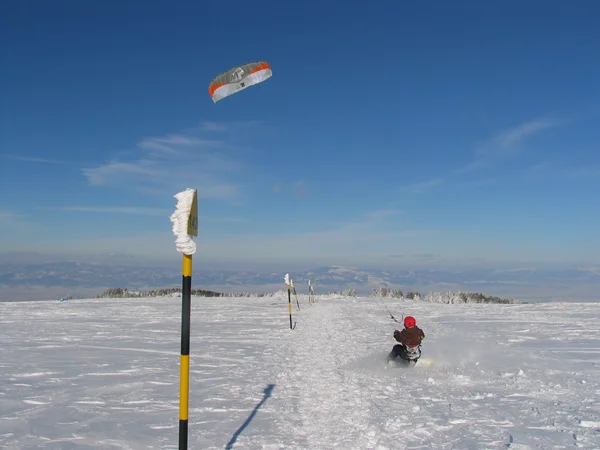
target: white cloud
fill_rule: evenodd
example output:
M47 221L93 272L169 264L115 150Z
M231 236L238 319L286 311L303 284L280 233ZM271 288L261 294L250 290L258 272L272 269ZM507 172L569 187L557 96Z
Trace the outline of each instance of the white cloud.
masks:
M301 233L279 233L269 230L260 235L250 234L242 234L222 236L208 235L201 231L197 239L198 253L202 259L217 262L231 261L259 263L273 261L291 261L318 263L354 261L358 263L384 259L386 254L402 248L414 252L420 251L417 237L430 235L432 231L421 229L404 229L392 220L399 212L395 210L381 210L362 215L349 222L323 230ZM175 246L175 238L167 225L164 232L147 234L137 234L129 236L70 239L58 242L54 242L42 239L28 242L29 247L20 245L5 250L11 250L84 254L94 256L127 252L148 260L173 259L178 256ZM239 222L246 219L231 217L205 217L201 221L210 222Z
M187 130L187 133L195 134L196 133L233 133L247 135L247 133L253 133L251 134L270 132L274 131L273 127L264 121L260 120L247 120L243 121L237 120L236 121L218 122L208 121L204 121L194 128Z
M242 217L235 217L213 216L202 216L198 218L200 223L245 223L249 222L249 219Z
M139 160L135 162L128 162L112 161L95 168L83 169L84 174L88 177L90 185L95 186L118 184L123 181L126 184L136 176L143 176L151 178L156 176L160 176L161 172L154 162L149 160Z
M9 210L0 210L0 240L5 239L9 242L14 240L13 238L16 233L32 233L36 227L36 223L31 221L25 214L19 213Z
M393 241L398 243L414 241L415 236L427 234L425 230L412 230L384 233L373 230L369 233L352 227L344 227L338 230L282 235L236 235L224 237L213 237L202 235L197 239L198 253L203 260L249 262L288 261L321 263L347 261L364 262L377 257ZM57 244L42 243L34 247L39 251L59 251L96 255L129 251L139 257L148 257L154 259L177 257L174 238L170 232L152 234L117 237L104 237L77 241L71 240Z
M200 128L202 131L211 132L221 132L226 131L229 129L226 125L218 123L212 122L206 121L208 122L203 122Z
M503 269L499 269L494 272L500 273L504 273L523 272L533 272L537 271L537 268L533 267L527 267L523 268L519 268Z
M47 210L71 212L107 214L121 214L138 215L159 216L170 217L175 208L175 202L172 209L129 206L107 206L103 207L87 206L51 206L38 207L39 210ZM246 218L240 217L214 216L199 215L199 223L246 223L250 221ZM0 211L0 223L2 220L2 214Z
M439 185L443 183L444 179L440 177L435 177L437 178L432 178L423 182L416 183L403 187L402 190L406 192L410 192L415 194L419 194L424 192L429 189Z
M24 162L36 163L47 164L55 164L59 165L68 164L72 164L72 162L68 161L51 159L38 157L21 156L9 154L4 154L3 156L9 159Z
M393 209L384 209L382 210L377 210L366 213L365 218L358 223L379 223L391 217L403 214L403 210Z
M557 168L556 168L555 164L550 161L541 161L524 169L523 174L527 177L537 177L541 176L545 177L552 174L556 172Z
M574 178L581 179L595 179L600 181L600 167L596 166L582 166L584 167L579 167L571 169L567 171L567 176Z
M487 141L480 145L475 149L473 161L457 171L459 173L463 173L468 172L502 159L515 155L523 150L523 145L527 139L546 130L553 128L560 125L565 122L559 120L547 118L542 118L526 122L501 132Z
M142 207L122 207L118 206L100 207L72 206L53 207L52 209L56 210L91 213L114 214L153 215L159 216L163 215L167 216L173 212L166 209Z
M308 182L304 180L297 180L299 181L295 181L292 185L293 192L299 197L305 197L307 193L308 187Z
M9 210L0 210L0 223L5 224L11 224L21 220L22 216L22 215L19 214Z
M163 143L159 142L151 138L141 140L138 144L137 144L139 148L147 150L151 150L173 154L177 153L172 147Z
M203 198L218 198L222 199L235 197L241 192L242 183L246 168L234 152L235 147L225 140L204 139L198 135L182 133L163 136L145 138L139 141L131 157L110 160L97 166L82 169L83 174L87 177L90 185L100 187L114 187L133 190L147 194L165 195L190 187L198 189L198 197Z
M213 148L224 147L224 141L203 139L195 137L178 134L172 134L165 137L151 137L142 139L137 145L139 148L147 150L154 150L174 154L185 154L186 148L192 147Z
M441 255L434 254L428 253L418 253L411 256L414 258L424 260L430 260L437 259L441 257Z
M256 236L233 235L223 239L201 239L197 247L218 260L292 260L301 262L314 261L321 263L349 262L364 263L380 260L390 249L405 248L419 250L414 238L428 236L432 230L403 228L401 224L393 220L402 211L394 210L379 210L364 214L349 222L324 230L291 234L267 234Z
M548 161L543 161L530 166L523 170L523 176L528 179L556 179L560 177L564 177L569 178L571 182L576 181L586 182L587 181L600 181L600 167L592 165L582 166L576 166L568 167L563 163Z
M541 131L554 127L560 123L558 121L550 119L537 119L520 125L505 131L496 136L493 140L493 144L492 151L497 152L511 149L528 137ZM489 148L484 150L485 153L490 150Z

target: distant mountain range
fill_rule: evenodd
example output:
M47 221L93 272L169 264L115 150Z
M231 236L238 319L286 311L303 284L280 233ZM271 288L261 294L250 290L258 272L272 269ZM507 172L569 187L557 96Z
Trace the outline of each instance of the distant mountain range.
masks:
M334 290L354 289L360 294L369 294L375 288L383 285L408 291L460 290L495 295L522 295L526 292L556 292L562 288L563 295L586 295L589 299L600 298L600 268L574 269L540 269L534 268L512 269L420 269L416 270L396 269L365 269L341 266L325 266L290 274L299 293L306 293L309 279L318 293L330 292ZM180 286L181 274L176 267L165 268L157 267L139 267L128 265L102 265L73 262L56 262L39 264L0 264L0 299L4 298L1 291L12 292L20 288L35 287L58 288L74 292L85 289L86 293L95 288L99 290L109 287L125 287L133 289ZM193 287L225 292L268 292L285 288L284 281L285 272L266 272L211 270L195 270L193 274ZM573 288L579 288L578 293L573 292Z

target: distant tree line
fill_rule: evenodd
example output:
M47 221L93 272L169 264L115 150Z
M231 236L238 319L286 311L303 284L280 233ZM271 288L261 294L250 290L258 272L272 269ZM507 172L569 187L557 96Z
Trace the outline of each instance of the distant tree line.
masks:
M153 297L158 297L181 293L182 289L180 288L162 288L138 291L129 291L128 288L109 288L97 296L97 298L130 298ZM213 297L222 297L227 295L222 293L208 290L198 289L192 289L190 294L194 296Z
M404 293L399 289L390 289L386 287L380 287L373 290L372 295L386 298L407 299L427 302L453 304L468 303L481 303L512 304L521 302L510 299L502 298L495 296L487 296L481 293L457 292L431 293L423 294L415 291L411 291ZM97 298L132 298L159 297L177 294L181 294L181 287L171 287L137 291L129 291L128 288L109 288L97 296ZM224 293L201 289L194 289L190 292L193 296L210 297L264 297L287 296L287 291L282 290L271 293L258 293L236 292ZM344 289L339 291L334 291L325 295L331 295L347 297L358 297L357 291L353 289Z
M134 298L157 297L166 296L176 294L180 294L182 290L180 287L174 288L159 288L147 290L135 291L131 291L127 288L110 288L97 295L96 298ZM233 292L225 293L201 289L191 289L191 296L214 297L258 297L271 296L275 294L239 292Z
M373 291L373 295L380 297L395 298L413 298L414 296L412 297L404 296L403 292L399 289L390 289L386 287L378 287L380 288L375 288ZM416 294L412 292L408 294Z
M485 303L506 304L510 304L517 303L512 299L502 298L495 296L487 296L481 293L470 293L458 292L453 295L450 299L458 299L459 301L455 301L452 303Z
M358 295L357 291L353 289L343 289L345 290L337 291L333 291L328 294L328 295L332 295L348 297L357 297Z
M382 287L373 289L373 295L382 297L417 300L432 302L453 304L462 303L484 303L509 304L520 303L512 299L502 298L495 296L487 296L481 293L457 292L435 293L422 294L422 293L411 291L405 294L399 289L390 289L386 287Z

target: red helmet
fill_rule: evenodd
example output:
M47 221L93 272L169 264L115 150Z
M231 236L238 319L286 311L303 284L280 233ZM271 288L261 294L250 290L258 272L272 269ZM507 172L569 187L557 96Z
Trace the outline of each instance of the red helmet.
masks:
M404 318L404 326L408 328L408 327L412 327L416 326L416 322L415 318L411 316L408 316Z

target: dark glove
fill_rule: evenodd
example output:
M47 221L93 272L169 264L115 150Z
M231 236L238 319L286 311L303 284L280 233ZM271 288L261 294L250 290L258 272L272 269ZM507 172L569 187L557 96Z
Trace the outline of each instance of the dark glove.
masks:
M399 330L395 330L393 335L396 340L399 340L400 336L400 332Z

